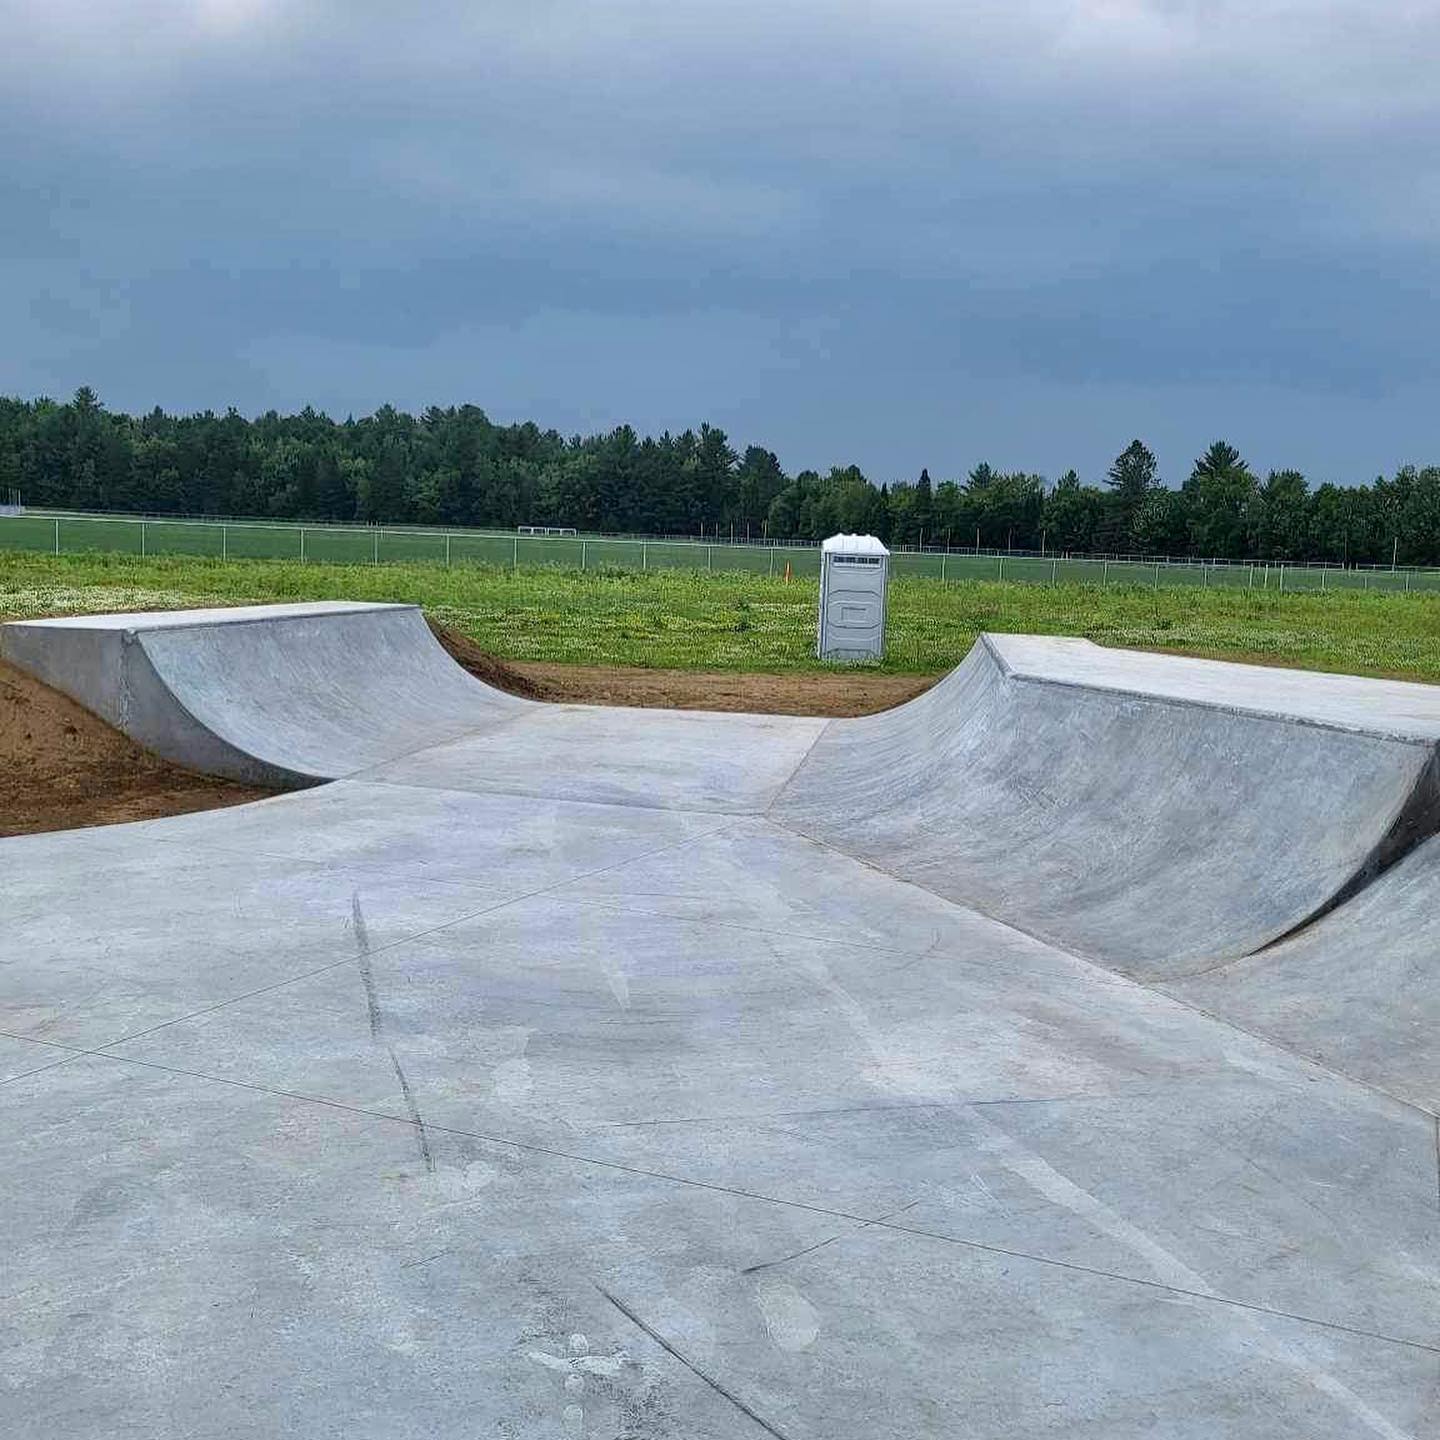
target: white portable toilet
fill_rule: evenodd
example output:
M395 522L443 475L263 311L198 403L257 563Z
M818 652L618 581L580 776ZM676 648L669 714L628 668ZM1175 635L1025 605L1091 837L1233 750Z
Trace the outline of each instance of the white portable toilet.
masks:
M868 535L837 534L822 542L817 654L820 659L863 661L883 656L886 620L889 551L878 538Z

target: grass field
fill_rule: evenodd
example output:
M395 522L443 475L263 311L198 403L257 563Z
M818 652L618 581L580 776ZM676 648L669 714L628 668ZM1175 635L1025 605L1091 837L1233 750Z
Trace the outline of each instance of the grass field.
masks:
M774 548L761 545L593 536L543 537L479 530L434 530L253 521L212 522L39 512L0 519L0 550L67 555L106 553L145 557L163 555L375 566L417 563L459 567L477 564L513 568L739 571L770 577L818 575L820 547L800 544ZM901 551L891 554L891 575L907 578L1194 589L1231 588L1294 591L1440 591L1440 570L1351 569L1294 564L1124 561L1078 557Z
M349 598L416 602L503 658L587 664L778 672L824 669L812 656L817 582L721 572L537 569L416 563L366 566L162 556L0 554L0 618L235 603ZM956 664L981 630L1082 635L1103 643L1440 682L1440 596L1431 594L1301 593L1139 586L934 581L901 576L892 583L887 671L934 673Z

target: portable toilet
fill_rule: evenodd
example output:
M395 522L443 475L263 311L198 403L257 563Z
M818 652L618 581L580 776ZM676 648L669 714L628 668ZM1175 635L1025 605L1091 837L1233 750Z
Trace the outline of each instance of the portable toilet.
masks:
M817 644L817 656L822 659L859 661L879 658L883 655L886 617L889 551L878 538L868 535L839 534L826 539L821 546L821 576Z

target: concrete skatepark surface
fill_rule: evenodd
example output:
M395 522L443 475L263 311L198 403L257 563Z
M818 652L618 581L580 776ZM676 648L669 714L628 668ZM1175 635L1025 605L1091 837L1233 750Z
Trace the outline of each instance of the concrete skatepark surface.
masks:
M666 1437L1416 1437L1440 1435L1440 1072L1432 1045L1440 872L1431 801L1440 691L1100 650L1079 642L988 636L949 680L900 710L853 722L528 704L444 674L404 607L119 621L0 628L0 652L73 693L124 694L112 666L137 649L127 714L173 743L318 785L235 810L0 842L0 1203L6 1242L0 1334L0 1432L25 1436ZM371 626L411 688L356 690Z

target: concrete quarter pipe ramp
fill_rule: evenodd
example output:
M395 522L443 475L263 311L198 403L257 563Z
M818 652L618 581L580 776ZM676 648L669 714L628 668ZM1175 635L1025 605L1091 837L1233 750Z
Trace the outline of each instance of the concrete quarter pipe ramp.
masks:
M166 759L244 782L291 785L334 779L393 756L475 731L526 709L529 703L475 681L445 655L416 606L334 602L16 622L0 627L0 655L64 692Z
M0 842L0 1203L7 1243L0 1328L0 1433L77 1440L128 1431L162 1440L333 1434L363 1440L590 1435L601 1440L919 1440L939 1436L1319 1440L1440 1436L1440 1202L1433 1046L1437 881L1432 794L1440 699L1432 689L1109 652L1078 642L988 636L959 670L911 706L857 722L538 705L496 693L452 668L410 607L287 608L3 627L0 651L151 743L309 788L234 811Z
M891 712L831 727L775 809L776 818L929 889L1137 975L1157 976L1255 950L1322 911L1436 826L1440 689L1104 650L1086 641L986 635L960 667L926 695Z

